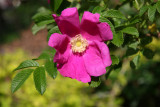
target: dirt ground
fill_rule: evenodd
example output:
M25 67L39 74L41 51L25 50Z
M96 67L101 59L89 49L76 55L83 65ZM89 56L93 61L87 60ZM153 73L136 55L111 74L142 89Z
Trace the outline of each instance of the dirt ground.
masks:
M20 38L15 40L10 43L5 44L1 45L0 46L0 52L8 52L15 51L17 49L22 49L26 52L27 52L32 55L37 56L48 46L47 43L47 39L46 41L47 35L47 31L46 29L44 30L39 31L37 34L38 35L33 35L31 30L31 26L30 28L23 30L20 32Z

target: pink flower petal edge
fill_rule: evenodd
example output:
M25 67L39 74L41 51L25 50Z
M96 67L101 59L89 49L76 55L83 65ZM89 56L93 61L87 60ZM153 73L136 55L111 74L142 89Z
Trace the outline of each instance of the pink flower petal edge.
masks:
M67 39L67 35L57 34L59 33L55 33L51 35L49 40L48 43L49 46L54 48L58 51L62 53L65 51L69 42L68 37Z
M76 80L81 81L85 83L86 83L91 81L91 77L90 76L86 71L86 69L84 63L83 58L79 56L71 54L68 60L68 63L65 63L62 67L58 67L58 70L61 74L62 75L65 77L69 77L73 79L78 79Z
M66 34L70 37L72 37L80 33L80 26L79 26L80 24L78 12L77 8L73 7L74 8L68 8L63 10L60 16L58 16L55 14L52 15L56 22L62 34Z
M99 22L99 17L101 16L97 13L94 14L89 12L84 12L81 23L81 30L82 28L81 32L85 37L86 38L89 40L94 40L103 41L112 40L113 38L113 34L108 23L104 22L103 23Z

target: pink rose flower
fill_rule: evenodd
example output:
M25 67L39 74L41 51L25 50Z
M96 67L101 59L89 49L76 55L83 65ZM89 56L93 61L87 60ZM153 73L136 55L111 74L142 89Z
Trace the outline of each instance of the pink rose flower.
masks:
M101 23L99 20L100 15L97 13L94 14L87 11L84 12L81 22L80 24L79 17L77 8L73 7L74 8L68 8L62 11L61 15L57 17L54 13L53 16L62 34L55 33L51 35L50 39L49 40L48 45L56 49L56 53L54 57L54 62L58 63L57 64L57 68L61 75L65 77L69 77L73 79L77 79L79 81L86 83L91 81L91 76L96 76L94 77L100 76L106 73L106 67L111 65L112 62L111 59L108 47L107 46L104 42L105 41L113 39L113 35L109 25L105 22Z
M50 0L48 0L48 3L50 3Z

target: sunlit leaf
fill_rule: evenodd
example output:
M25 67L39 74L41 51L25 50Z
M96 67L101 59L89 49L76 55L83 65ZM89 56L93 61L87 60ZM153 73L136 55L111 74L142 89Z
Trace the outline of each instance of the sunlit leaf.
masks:
M47 37L47 41L48 41L51 35L51 34L56 33L60 33L58 26L54 26L56 27L51 28L48 33Z
M52 57L51 56L48 52L42 52L38 58L32 60L35 60L44 59L48 60Z
M102 13L103 18L104 17L110 17L115 18L126 19L126 17L118 10L108 10Z
M104 7L98 6L97 6L93 9L92 13L101 13L102 11L103 9L104 11Z
M40 94L43 94L45 92L46 88L46 78L45 71L44 67L37 67L34 72L33 75L34 73L33 77L34 75L34 80L35 86L37 90Z
M45 68L46 70L50 77L51 76L54 80L57 76L57 71L56 64L52 63L54 62L49 60L45 63Z
M56 12L60 6L63 1L64 0L50 0L51 7L53 7L54 12Z
M140 10L139 15L141 16L147 11L148 7L147 5L145 6L143 6Z
M160 14L160 1L158 1L156 5L157 9L157 10Z
M121 30L123 31L121 32L126 33L132 35L136 35L134 36L139 37L139 33L137 29L133 27L127 27Z
M118 47L122 45L124 41L123 34L122 32L119 32L115 34L114 33L112 43L117 46L118 46Z
M41 26L53 23L54 21L55 23L54 19L50 19L52 20L48 20L42 21L36 24L39 26Z
M112 65L116 65L119 64L119 58L117 56L111 55Z
M114 33L112 34L115 34L115 30L113 25L108 19L104 17L100 17L100 20L99 18L100 22L107 22L108 23L110 27L112 32Z
M138 41L131 43L128 47L135 49L136 49L139 43Z
M137 23L141 23L141 20L138 16L134 18L130 21L131 22L127 24L127 26L134 25Z
M32 18L37 25L40 26L46 25L54 22L54 20L52 16L52 13L48 14L50 13L42 12L38 12L40 13L35 14Z
M39 63L35 61L31 60L25 60L27 61L23 61L17 68L12 71L14 71L25 68L32 67L38 67L39 65Z
M151 22L153 22L155 18L156 9L156 5L152 6L149 6L148 13L148 17Z
M33 69L26 69L24 70L23 70L17 73L17 75L13 78L11 86L11 89L12 93L13 93L19 89L23 84L28 77L30 76L33 71Z
M41 12L48 14L52 14L52 11L44 7L40 7L38 10L38 13L42 13Z
M98 87L101 83L100 77L91 77L91 82L89 83L90 87Z
M133 0L133 4L136 9L139 10L144 4L144 0Z
M33 27L32 26L32 31L33 35L37 35L35 34L46 27L45 25L41 26L37 26L35 23Z
M140 55L136 55L130 63L130 65L132 69L136 69L139 63Z

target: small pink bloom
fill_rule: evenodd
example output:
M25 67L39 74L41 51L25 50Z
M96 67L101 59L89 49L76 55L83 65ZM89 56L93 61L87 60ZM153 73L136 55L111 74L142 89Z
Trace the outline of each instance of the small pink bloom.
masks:
M50 0L48 0L48 3L50 3Z
M111 59L108 47L107 46L104 42L105 41L113 39L113 35L109 25L105 22L99 22L99 17L101 16L97 13L94 14L87 11L84 12L81 22L80 24L79 17L77 8L73 7L74 8L68 8L62 11L61 15L57 17L54 13L53 16L62 34L55 33L51 35L50 39L49 40L48 45L56 49L56 53L54 57L54 62L56 62L58 71L65 77L69 77L73 79L77 79L79 81L86 83L91 81L91 76L96 76L94 77L100 76L106 73L106 67L111 65L112 62Z

